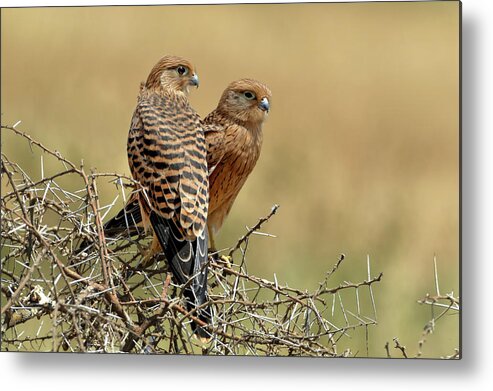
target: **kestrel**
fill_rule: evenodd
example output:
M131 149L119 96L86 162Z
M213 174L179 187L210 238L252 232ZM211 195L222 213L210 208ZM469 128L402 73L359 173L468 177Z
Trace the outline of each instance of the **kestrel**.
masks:
M145 228L150 224L154 232L153 248L159 243L164 253L173 276L179 284L185 284L192 278L192 283L184 291L189 310L195 309L207 301L207 233L206 224L208 205L208 175L206 159L206 145L202 122L199 116L189 104L188 95L190 86L198 86L198 78L191 63L183 58L172 56L165 56L154 66L140 92L129 132L127 150L129 165L133 178L141 184L142 191L137 193L141 214ZM206 322L210 321L209 309L201 309L197 311L199 318ZM206 337L211 335L204 329L194 328L200 337Z
M203 121L207 147L207 162L209 169L209 206L208 219L209 237L211 250L215 251L214 235L219 231L231 209L236 197L256 164L260 154L263 139L262 132L262 127L270 109L271 91L267 86L253 79L241 79L230 84L223 93L216 109L207 116ZM105 235L115 235L127 231L129 235L136 235L142 225L142 219L139 206L134 194L125 207L118 214L105 224ZM151 253L157 250L153 249Z
M209 192L210 196L208 218L208 224L211 248L215 251L214 235L219 231L231 209L238 194L255 166L260 155L263 138L262 127L270 109L271 91L267 86L253 79L243 79L232 82L223 93L216 109L204 119L204 124L213 124L224 129L223 133L216 131L206 131L206 137L209 167L214 163L212 172L209 177Z

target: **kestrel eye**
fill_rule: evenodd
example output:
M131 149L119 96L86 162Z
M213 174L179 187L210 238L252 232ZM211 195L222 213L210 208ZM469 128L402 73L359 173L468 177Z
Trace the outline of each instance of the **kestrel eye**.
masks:
M255 94L251 93L253 92L247 91L243 93L245 94L244 95L247 99L251 100L255 98Z
M177 72L182 76L187 74L188 73L188 69L187 68L183 66L180 66L177 68Z

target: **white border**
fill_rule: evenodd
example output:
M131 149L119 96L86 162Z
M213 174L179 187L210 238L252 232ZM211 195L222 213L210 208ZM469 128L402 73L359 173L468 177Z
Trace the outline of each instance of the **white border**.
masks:
M362 359L341 360L333 359L299 359L273 358L259 359L239 357L186 357L96 356L85 355L0 353L0 383L3 389L17 389L124 390L156 388L162 390L252 390L254 386L259 390L395 390L462 390L491 389L493 382L493 325L490 287L493 277L493 263L491 247L493 232L491 228L493 191L493 126L491 116L493 106L492 85L493 21L492 2L484 0L463 0L463 257L463 359L457 362ZM136 1L30 1L0 0L0 6L75 5L117 5L138 4ZM148 0L139 4L189 3L217 3L217 1L158 1Z

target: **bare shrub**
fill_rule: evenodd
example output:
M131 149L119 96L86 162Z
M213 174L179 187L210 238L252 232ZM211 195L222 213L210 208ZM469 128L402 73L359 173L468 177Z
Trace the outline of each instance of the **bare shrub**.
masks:
M7 133L26 149L31 148L33 159L39 159L41 176L37 180L14 160L2 152L1 249L2 351L132 352L141 353L239 355L348 356L355 355L343 345L345 340L355 328L367 328L378 323L372 287L381 280L382 274L372 277L368 260L368 279L355 283L345 282L331 287L331 278L345 260L343 254L326 274L316 290L311 292L281 284L276 276L271 280L248 274L246 256L250 238L279 210L276 205L232 246L222 252L231 255L230 260L215 254L209 256L209 294L214 319L209 328L215 336L206 344L193 337L189 322L205 325L183 306L182 287L174 284L164 262L156 262L145 270L138 265L150 242L144 233L136 238L125 237L105 238L102 222L120 199L119 208L126 199L126 188L134 189L136 185L132 179L113 173L86 172L84 166L76 164L11 126L2 126L3 136ZM119 195L111 204L102 206L99 201L98 184L102 181L112 181ZM82 241L92 244L86 251L76 251ZM370 304L368 310L359 304L363 295ZM48 159L55 169L45 173Z

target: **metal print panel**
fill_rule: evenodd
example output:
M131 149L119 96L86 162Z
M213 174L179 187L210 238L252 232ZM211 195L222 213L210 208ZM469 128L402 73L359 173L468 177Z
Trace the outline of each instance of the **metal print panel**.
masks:
M2 169L1 174L1 351L213 355L415 358L460 358L460 122L460 2L451 1L418 2L25 8L2 9L1 104Z

